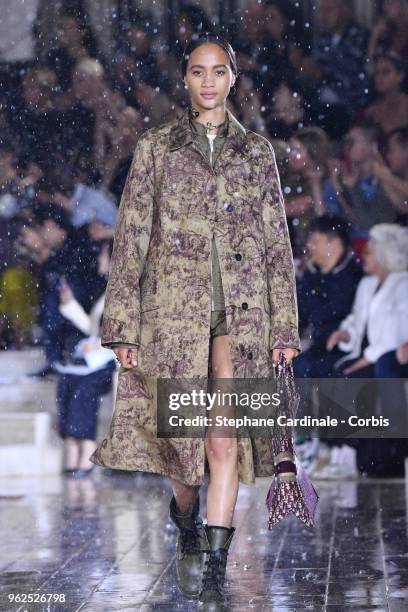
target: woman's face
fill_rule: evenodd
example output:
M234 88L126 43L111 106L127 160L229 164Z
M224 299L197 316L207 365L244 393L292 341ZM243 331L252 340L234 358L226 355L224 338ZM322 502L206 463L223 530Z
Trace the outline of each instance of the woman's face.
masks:
M289 162L291 169L297 172L302 172L308 166L310 162L310 158L307 150L304 144L300 141L295 138L291 138L289 141Z
M381 94L385 94L391 91L400 89L402 83L404 79L404 74L396 69L392 62L385 59L381 59L376 64L374 78L376 91Z
M194 50L191 54L188 61L186 73L184 81L187 86L192 105L199 110L207 110L214 109L220 106L224 106L231 88L235 82L235 76L232 72L228 55L219 45L212 43L205 43Z
M363 265L363 269L366 274L378 274L383 271L375 255L375 252L373 247L372 240L368 240L363 250L362 255Z

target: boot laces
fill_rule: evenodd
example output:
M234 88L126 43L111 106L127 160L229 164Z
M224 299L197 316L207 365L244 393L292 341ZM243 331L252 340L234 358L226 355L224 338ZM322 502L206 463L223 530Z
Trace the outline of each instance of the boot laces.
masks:
M206 569L204 574L203 583L203 589L214 590L221 592L222 573L223 569L223 563L226 558L227 554L225 550L220 549L213 551L211 551L206 561Z

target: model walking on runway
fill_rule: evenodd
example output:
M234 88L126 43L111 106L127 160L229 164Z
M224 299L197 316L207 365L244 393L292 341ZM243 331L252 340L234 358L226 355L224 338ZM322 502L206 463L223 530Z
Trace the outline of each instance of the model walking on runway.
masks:
M156 407L147 377L182 379L208 376L212 379L271 378L281 351L289 363L299 351L294 269L281 189L273 149L268 139L244 128L225 105L238 73L234 51L228 43L214 34L189 42L182 60L182 77L192 103L176 119L145 131L139 139L122 197L107 292L102 331L103 346L113 348L121 364L115 410L109 432L92 456L93 463L110 468L160 473L170 478L174 494L170 504L170 516L179 529L176 560L177 578L180 589L188 596L198 598L201 610L224 610L226 605L223 590L227 556L234 533L232 523L239 483L252 484L256 477L274 475L274 455L267 438L256 439L210 436L203 438L157 438L156 433ZM206 472L210 473L207 497L207 525L199 517L199 490Z

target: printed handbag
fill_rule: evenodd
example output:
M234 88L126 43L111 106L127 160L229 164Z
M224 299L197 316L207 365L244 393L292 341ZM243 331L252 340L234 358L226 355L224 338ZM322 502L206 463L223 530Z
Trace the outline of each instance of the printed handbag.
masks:
M292 513L308 526L315 527L315 515L319 497L308 475L297 458L293 447L292 428L288 425L275 425L272 434L272 445L274 457L274 476L266 498L266 504L269 511L268 529L270 530L287 515ZM279 356L279 361L275 369L275 374L277 385L277 390L281 397L278 416L283 415L288 418L294 418L300 401L300 397L296 389L292 365L287 363L283 352Z

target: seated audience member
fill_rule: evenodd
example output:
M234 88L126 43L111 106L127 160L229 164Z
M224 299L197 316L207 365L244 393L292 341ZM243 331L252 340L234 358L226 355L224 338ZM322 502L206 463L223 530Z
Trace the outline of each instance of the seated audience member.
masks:
M302 129L295 132L289 142L289 171L283 189L285 200L285 208L295 254L299 254L303 252L308 232L309 222L317 216L326 213L323 194L324 181L328 173L327 161L330 149L330 143L324 131L320 128L311 126Z
M106 133L115 122L120 111L126 104L124 99L118 91L113 91L108 84L105 71L102 63L95 59L84 57L77 62L73 71L72 80L72 92L65 106L63 116L64 156L73 174L79 165L88 163L93 166L94 175L102 175L108 153L108 144L105 137Z
M250 0L246 6L246 10L243 11L241 19L237 23L237 29L234 35L233 46L237 55L237 60L241 70L248 71L259 71L260 67L259 60L260 55L263 51L264 45L266 41L266 34L261 24L264 24L265 16L265 4Z
M133 96L132 104L138 108L142 114L149 127L160 125L165 121L171 119L180 111L180 107L172 102L171 98L165 93L161 91L157 91L157 89L148 83L138 79L134 84L132 92Z
M107 159L103 179L102 185L106 188L115 196L117 204L119 204L138 138L144 127L143 118L140 112L132 107L126 106L120 113L114 127L112 127L108 135L111 146L111 152Z
M28 250L28 253L38 266L40 290L40 324L42 332L42 339L46 353L47 365L39 374L44 375L53 371L54 363L61 359L66 343L70 337L74 342L77 338L76 330L65 321L59 312L59 286L67 280L79 302L88 310L93 302L96 294L100 292L102 283L96 269L96 259L91 241L86 230L73 230L68 213L56 205L44 205L38 212L36 222L22 228L20 232L20 240Z
M272 100L272 105L266 119L267 129L272 138L277 138L287 140L296 134L297 131L310 124L311 120L306 110L307 103L304 90L293 82L285 81L282 80L273 91Z
M88 459L96 447L97 417L102 397L111 389L113 373L116 367L114 353L110 350L103 348L100 341L100 323L103 312L105 294L104 292L96 299L88 315L75 297L68 283L63 283L60 289L60 304L59 308L61 315L80 331L83 337L70 351L63 363L56 363L55 368L60 374L57 387L58 431L64 441L65 453L65 461L63 473L77 477L87 476L95 466ZM98 275L108 277L110 243L104 243L98 257Z
M395 224L379 224L371 228L368 241L364 249L363 266L366 276L360 281L351 312L341 323L338 329L331 334L327 342L327 348L330 352L337 346L348 354L336 362L336 369L340 369L345 375L369 368L376 377L402 377L407 370L397 359L396 352L400 346L408 341L408 229Z
M161 76L157 66L156 54L153 48L155 40L155 35L158 31L152 14L148 12L143 12L137 9L133 15L129 13L127 22L124 26L124 36L117 42L120 51L131 59L142 80L154 86L158 85Z
M341 170L338 174L332 173L331 178L333 185L338 196L338 203L351 226L351 233L353 248L359 256L368 237L368 232L371 227L379 223L391 223L396 221L397 212L375 172L375 165L378 155L379 132L377 127L369 123L362 123L356 125L349 131L345 140L345 151L347 170Z
M189 41L198 33L211 32L212 28L212 24L211 19L206 12L201 6L192 4L182 3L182 5L177 13L173 22L174 28L171 34L176 43L177 50L182 50Z
M382 7L383 12L380 16L372 29L368 49L368 57L371 59L380 53L394 52L399 54L404 60L408 59L408 6L406 0L384 0Z
M310 328L310 346L293 361L295 377L327 377L331 375L334 363L342 356L340 351L327 351L326 344L329 337L350 310L353 302L355 291L362 274L361 268L354 259L350 246L347 224L341 218L325 214L311 222L307 243L308 259L307 266L302 276L297 282L299 320L301 331Z
M272 90L282 78L292 78L296 75L290 60L290 43L294 40L290 25L293 21L293 5L283 0L268 0L264 5L264 11L262 25L264 42L264 46L258 57L259 70L257 79L259 84L267 82L267 90Z
M72 83L72 75L75 65L79 59L86 57L100 57L97 48L96 39L85 15L81 14L77 11L66 8L60 18L59 25L57 32L57 45L49 50L47 54L46 61L47 65L57 74L60 89L65 92L68 91Z
M257 91L253 77L249 73L242 74L237 84L236 93L233 102L229 101L228 108L236 115L239 108L240 120L250 129L262 133L266 132L265 118L262 111L263 106L261 92Z
M375 90L378 95L378 99L365 110L363 114L364 118L378 125L382 130L386 134L397 128L408 125L408 96L403 89L404 84L406 77L406 69L400 57L392 53L376 58L374 76Z
M395 130L388 135L386 157L389 167L381 157L374 163L374 170L395 207L401 214L400 220L404 225L408 225L408 126Z
M390 420L389 432L397 433L407 426L407 403L404 386L392 381L392 389L383 379L408 378L408 366L406 355L408 340L408 229L394 224L379 224L370 229L370 238L364 250L364 270L367 275L360 281L351 312L342 322L337 330L332 333L327 342L327 348L330 352L337 346L348 354L336 362L335 369L339 376L370 378L378 378L378 388L381 401L381 415ZM408 451L407 439L377 438L362 438L352 441L357 450L357 464L360 471L371 475L384 476L400 476L404 474L404 459ZM375 414L375 398L371 389L359 396L358 416L369 416Z
M47 69L34 67L25 72L22 78L23 99L16 112L10 114L11 120L16 138L16 144L20 153L41 165L48 162L51 154L54 160L62 158L64 140L63 125L63 113L56 108L55 100L57 83L57 78L54 72Z

